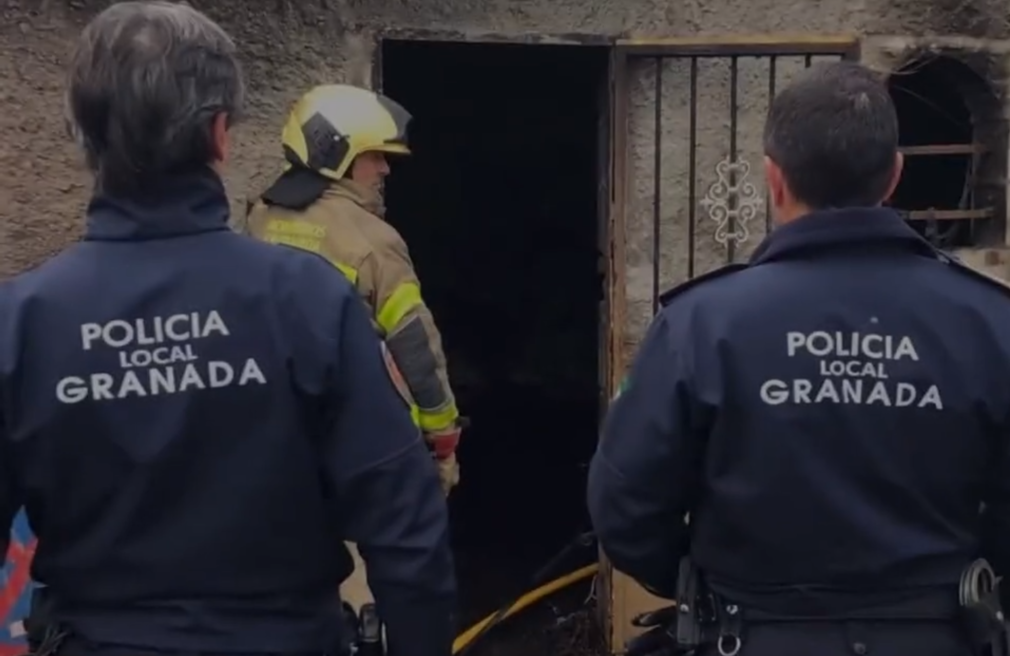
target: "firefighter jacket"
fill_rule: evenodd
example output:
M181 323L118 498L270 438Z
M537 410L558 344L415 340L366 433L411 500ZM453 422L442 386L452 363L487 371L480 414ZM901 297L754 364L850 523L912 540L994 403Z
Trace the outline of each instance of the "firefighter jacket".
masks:
M268 242L292 246L320 254L346 275L370 309L374 325L384 339L409 391L409 400L414 406L415 420L424 432L436 432L452 427L458 418L458 412L449 383L441 338L431 313L422 299L420 285L405 242L396 230L383 219L384 209L378 195L348 180L328 183L315 201L302 208L296 209L262 200L254 205L248 217L247 230L251 235Z

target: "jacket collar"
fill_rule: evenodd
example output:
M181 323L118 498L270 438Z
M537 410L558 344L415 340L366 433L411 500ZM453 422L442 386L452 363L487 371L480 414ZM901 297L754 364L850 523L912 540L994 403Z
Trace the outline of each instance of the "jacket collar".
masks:
M88 205L85 240L100 241L137 241L157 239L228 229L229 205L224 186L218 174L208 167L198 172L164 177L144 190L143 196L130 197L97 191Z
M347 198L367 211L381 218L385 216L385 207L380 193L350 180L345 178L331 185L327 193L339 197Z
M938 251L926 240L913 230L896 211L886 208L849 208L818 211L800 218L771 232L752 254L750 261L752 265L794 257L814 251L830 249L840 246L864 245L871 246L886 244L895 248L938 258Z

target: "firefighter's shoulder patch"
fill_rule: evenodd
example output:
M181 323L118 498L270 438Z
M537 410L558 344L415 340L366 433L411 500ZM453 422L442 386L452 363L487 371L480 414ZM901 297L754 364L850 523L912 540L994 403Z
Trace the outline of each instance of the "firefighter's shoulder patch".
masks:
M409 388L386 343L380 342L381 351L387 372L397 391L409 408L415 405Z

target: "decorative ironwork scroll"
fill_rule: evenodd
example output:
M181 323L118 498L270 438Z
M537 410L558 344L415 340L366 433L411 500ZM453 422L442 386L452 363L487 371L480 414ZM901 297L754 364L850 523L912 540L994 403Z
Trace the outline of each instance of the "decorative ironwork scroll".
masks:
M750 170L750 163L740 158L733 162L727 157L718 163L716 167L717 181L710 186L700 204L708 213L709 218L717 224L714 236L716 242L725 246L731 241L739 245L744 243L749 239L750 233L748 223L756 217L759 211L764 205L764 200L754 184L747 180Z

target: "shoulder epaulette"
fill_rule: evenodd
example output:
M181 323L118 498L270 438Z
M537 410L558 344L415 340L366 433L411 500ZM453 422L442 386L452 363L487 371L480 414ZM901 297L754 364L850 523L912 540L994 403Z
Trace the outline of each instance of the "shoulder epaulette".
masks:
M682 283L660 294L659 299L660 305L665 307L676 297L686 291L704 282L712 280L749 268L749 265L745 263L732 263L693 278Z
M998 287L1003 292L1010 294L1010 282L974 268L966 264L958 258L947 253L937 251L937 259L958 271L987 284Z

